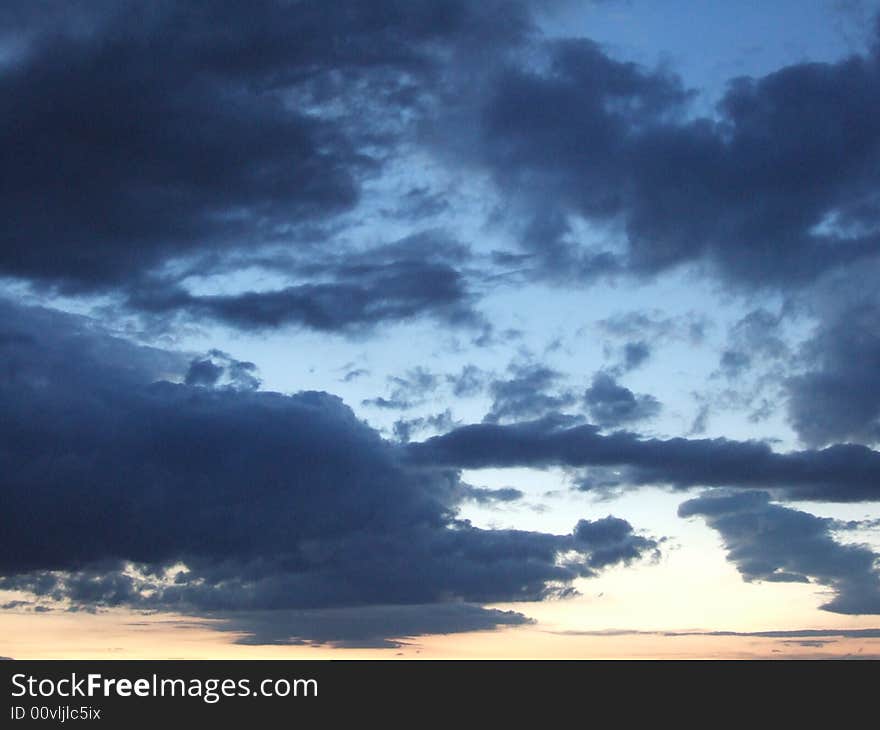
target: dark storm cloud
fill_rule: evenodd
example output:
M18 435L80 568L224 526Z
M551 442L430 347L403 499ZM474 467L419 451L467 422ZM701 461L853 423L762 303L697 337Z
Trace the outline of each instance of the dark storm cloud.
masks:
M525 365L513 364L508 368L511 377L507 379L498 379L491 382L488 389L493 399L491 410L485 417L483 421L495 423L501 420L533 418L549 412L553 412L575 403L575 395L569 390L561 387L562 374L548 367L538 364L529 364Z
M802 440L811 445L822 445L837 441L853 441L871 444L880 443L880 306L874 290L859 301L844 306L822 318L813 336L806 344L806 357L811 365L805 373L790 378L787 382L789 418Z
M93 319L48 309L18 306L0 297L0 382L6 390L20 386L37 387L43 381L74 384L95 379L96 386L102 384L96 372L112 373L112 383L120 387L175 377L187 371L191 358L186 355L152 347L136 347L127 341L107 336Z
M306 19L294 10L273 17L268 3L257 3L245 19L243 6L162 3L149 6L120 5L105 14L96 12L82 33L52 25L35 35L17 63L4 67L0 87L11 111L1 117L6 159L3 192L4 243L0 251L0 266L10 274L86 288L121 283L172 256L269 236L276 226L349 208L358 198L358 180L369 161L357 154L354 143L338 125L326 124L286 105L272 88L309 58L293 43L286 55L281 41Z
M84 318L3 304L9 334L2 344L0 467L3 478L0 508L0 588L30 591L46 599L70 601L74 607L123 606L235 618L231 612L529 601L572 592L572 582L614 562L629 563L636 555L653 556L659 543L635 534L631 526L606 532L583 521L568 535L478 528L456 517L460 501L477 498L509 499L513 493L472 491L452 469L408 465L399 446L382 439L335 396L314 392L285 395L223 385L236 360L216 352L197 360L132 345L114 338ZM521 618L462 609L462 630L521 622ZM418 634L411 620L387 635ZM302 621L289 630L302 638ZM188 377L198 385L168 382ZM451 617L443 630L454 630Z
M880 66L876 55L857 56L834 64L799 64L759 79L733 81L711 120L689 117L689 93L673 75L614 60L589 40L540 40L526 2L261 1L250 3L5 3L2 13L10 50L0 72L0 93L9 107L0 119L5 154L0 206L0 273L76 291L123 290L130 305L151 312L180 312L244 328L269 328L290 324L337 332L428 313L451 324L474 323L461 263L415 265L416 258L352 268L316 282L299 276L275 290L195 295L175 274L177 267L231 257L240 265L270 245L291 248L338 246L330 231L361 202L363 183L406 149L438 150L432 126L472 135L456 147L478 170L490 170L502 193L501 207L525 213L521 233L528 250L498 254L501 262L577 279L624 271L651 276L683 262L710 261L729 282L781 285L807 281L836 266L877 253L880 191L873 173L880 161ZM441 191L409 184L399 209L410 220L453 215ZM580 244L571 216L584 218L618 246L590 251ZM445 124L447 105L458 124Z
M549 416L537 421L507 425L485 423L465 426L407 447L413 463L464 468L538 467L564 466L575 467L618 467L613 486L650 484L667 485L681 489L705 486L719 486L772 489L779 498L842 502L873 501L880 497L880 453L860 445L840 444L823 449L775 453L766 443L734 441L725 439L643 438L634 433L622 432L602 435L596 425L573 425L570 416Z
M875 52L834 63L797 64L757 79L738 79L731 82L713 118L693 119L687 106L691 96L676 77L612 59L590 40L547 41L543 60L529 69L511 66L486 85L481 137L469 154L494 173L498 186L517 203L525 221L521 237L541 273L576 279L621 271L650 276L687 262L706 262L728 282L741 286L794 286L809 282L828 270L880 252L880 184L875 172L880 164L880 61ZM605 251L583 247L573 232L570 216L580 217L610 233L603 238L621 243Z
M370 3L262 0L252 3L6 3L3 9L3 32L11 50L0 71L0 92L7 106L0 120L5 172L0 188L0 274L61 286L66 292L133 291L127 303L148 312L178 311L244 328L266 328L292 324L328 331L406 318L425 312L457 324L469 318L462 276L453 266L419 265L417 253L394 263L343 269L330 281L298 281L275 291L198 297L182 285L174 271L189 260L221 266L225 256L244 266L267 245L295 247L322 242L338 214L352 210L360 200L363 180L377 173L407 135L405 118L417 116L441 75L440 60L460 48L502 49L524 37L531 27L525 5L460 1L445 3L382 0ZM442 206L416 190L410 207L420 215Z
M746 581L795 582L811 582L831 588L835 594L834 598L821 607L827 611L850 614L880 614L880 574L877 569L878 555L865 546L842 544L833 538L834 520L817 517L808 513L771 503L767 492L745 492L734 494L709 494L684 502L679 509L679 517L700 516L721 535L730 561L734 563Z
M647 394L636 394L627 388L618 384L612 375L599 371L594 377L591 386L585 391L584 401L595 423L606 428L614 428L622 425L652 418L659 413L661 406L657 399Z

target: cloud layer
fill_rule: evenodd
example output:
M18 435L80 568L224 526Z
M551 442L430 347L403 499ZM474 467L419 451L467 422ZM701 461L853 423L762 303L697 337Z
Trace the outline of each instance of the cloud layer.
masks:
M643 438L636 433L621 431L605 435L594 424L572 425L569 417L549 416L540 420L509 425L487 424L468 425L408 447L413 463L473 469L497 467L618 467L617 483L627 485L667 485L681 489L714 486L772 489L781 498L838 502L875 500L879 497L880 453L857 444L838 444L822 449L778 453L762 442L744 442L725 439Z
M444 630L474 628L520 622L522 617L480 612L479 603L539 600L572 591L574 579L592 576L605 567L655 555L657 541L635 534L628 522L615 518L579 522L569 535L474 527L456 516L461 500L514 498L508 491L476 490L461 483L457 470L406 464L400 447L384 440L336 397L320 391L286 395L255 390L251 366L218 353L190 360L164 351L133 346L106 334L88 319L6 305L2 345L7 371L0 383L0 403L5 414L0 462L4 476L0 587L27 591L77 606L126 606L217 615L222 612L476 603L471 609L444 609ZM388 618L389 637L415 631L410 620L396 629ZM327 639L326 629L303 640Z

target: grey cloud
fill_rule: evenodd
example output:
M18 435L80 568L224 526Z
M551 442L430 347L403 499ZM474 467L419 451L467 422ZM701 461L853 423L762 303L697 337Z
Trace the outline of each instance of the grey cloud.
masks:
M650 347L674 340L680 340L696 345L703 342L710 323L704 314L692 313L681 316L667 316L659 310L643 311L631 310L617 313L596 323L601 333L617 339L625 339L635 342L644 342Z
M195 295L180 287L170 288L164 284L139 287L128 299L128 304L139 311L151 314L185 313L199 320L214 320L237 328L263 330L297 326L324 332L363 333L376 325L410 320L422 316L431 316L446 323L470 327L482 325L482 319L473 309L473 297L463 274L447 264L404 259L388 263L349 265L336 269L332 281L300 284L275 290L224 295Z
M488 373L473 365L467 365L462 368L460 373L446 376L447 383L451 385L453 393L456 397L466 397L475 395L481 392L485 386L489 377Z
M521 490L511 487L504 487L495 489L461 484L465 498L482 505L487 505L499 502L505 503L514 502L521 499L526 495Z
M880 614L880 573L877 568L878 555L866 546L843 544L835 540L831 534L835 521L772 503L767 492L743 492L735 494L708 494L685 502L678 509L681 517L700 516L722 536L729 560L735 564L746 581L810 582L829 587L834 593L834 598L821 607L827 611L850 614Z
M216 387L220 386L246 390L256 390L260 384L260 380L256 375L256 367L254 363L246 361L240 361L217 349L211 349L205 358L197 358L191 361L184 380L186 385L195 386Z
M729 377L739 376L750 368L755 358L777 364L790 357L789 349L781 335L782 314L774 314L762 307L751 311L733 325L728 335L728 345L722 354L720 362L722 372Z
M778 453L762 442L723 439L643 438L632 432L617 432L603 436L596 425L574 424L569 416L549 416L536 421L507 425L483 423L465 426L407 447L413 463L466 468L537 467L619 467L619 483L631 485L668 485L678 489L711 486L772 489L778 498L844 502L873 501L877 499L880 470L880 453L860 445L839 444L823 449Z
M166 366L176 365L173 375L181 381L191 367L189 358L135 346L114 337L86 319L54 312L3 305L21 337L7 338L3 359L17 365L0 379L0 407L3 411L0 469L4 475L0 531L0 588L25 591L81 609L109 606L176 611L197 616L238 612L527 601L571 593L574 579L591 576L609 563L598 554L629 563L634 545L648 558L658 548L655 540L630 534L585 540L576 535L476 528L456 515L463 499L510 499L513 493L475 491L462 485L457 470L406 463L403 448L382 439L335 396L314 391L291 395L225 387L209 373L210 387L162 381ZM464 612L461 629L520 622L520 618ZM389 637L414 632L409 622Z
M700 406L691 425L688 436L701 435L705 433L707 429L709 417L711 412L710 405L703 403Z
M353 381L357 379L370 374L370 371L364 368L355 368L347 370L341 381L348 383Z
M607 517L592 521L580 519L573 532L575 540L579 543L593 548L589 562L590 566L597 569L620 563L626 564L641 559L647 554L653 553L654 557L659 557L657 541L634 534L630 523L625 520L608 515Z
M402 442L408 442L414 434L429 429L439 432L445 432L462 424L454 419L450 409L445 409L444 411L436 414L406 419L402 418L397 420L393 425L394 436Z
M137 310L210 319L245 329L298 325L325 331L358 329L426 313L452 325L472 320L462 274L452 265L418 264L422 251L413 240L411 253L389 265L339 270L331 281L296 278L275 291L196 296L175 273L183 267L227 266L231 257L239 266L258 265L279 248L320 263L337 249L331 233L361 201L364 180L379 173L413 135L413 125L403 120L421 118L441 77L440 59L471 47L501 51L521 41L532 29L526 4L485 2L316 1L257 0L246 7L233 3L35 3L14 1L4 5L2 26L17 48L0 71L0 92L14 111L0 121L6 152L2 185L0 273L70 293L115 293ZM412 209L422 215L431 200L415 191Z
M873 171L880 162L880 64L875 52L831 64L807 63L794 65L757 79L732 80L713 118L694 118L688 105L691 95L673 75L614 60L589 40L548 40L543 46L543 62L528 69L511 65L486 84L480 139L471 154L491 170L500 189L518 203L523 223L522 239L537 275L587 280L597 275L625 272L648 277L687 263L701 263L735 287L795 288L812 282L828 271L876 256L880 249L877 181ZM572 233L571 218L581 218L608 233L609 249L587 248Z
M810 364L805 373L788 378L787 384L789 419L803 441L811 445L821 445L837 441L854 441L872 444L880 443L880 305L871 293L868 298L844 305L840 310L824 316L813 336L807 343L805 356Z
M485 608L463 603L375 606L360 607L356 609L330 609L318 611L281 611L241 612L233 616L218 614L221 630L244 634L236 642L243 644L330 644L334 646L354 648L399 648L424 635L457 633L469 631L483 631L532 623L530 619L517 612Z
M584 401L595 423L603 427L615 427L652 418L659 413L661 406L657 399L647 394L635 394L627 388L618 384L612 375L599 371L594 377L591 387L587 389L584 395Z
M651 349L647 342L641 341L627 342L623 349L623 361L622 365L625 371L628 371L637 368L646 362L651 357Z
M406 410L424 402L427 396L437 388L439 383L438 377L423 367L419 366L409 371L402 376L390 376L388 380L393 389L388 398L380 397L364 400L362 404L384 409L399 410Z
M508 380L496 379L489 384L489 391L493 398L491 410L484 420L493 423L505 419L531 418L555 411L575 403L575 396L570 390L560 387L562 374L542 365L535 364L521 365L514 364L509 369L511 376Z

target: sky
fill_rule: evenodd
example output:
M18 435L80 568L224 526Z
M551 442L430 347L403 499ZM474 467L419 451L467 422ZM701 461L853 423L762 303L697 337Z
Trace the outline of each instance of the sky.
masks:
M689 658L880 657L880 2L864 0L702 2L630 0L374 0L137 3L9 0L0 11L0 655L15 658Z

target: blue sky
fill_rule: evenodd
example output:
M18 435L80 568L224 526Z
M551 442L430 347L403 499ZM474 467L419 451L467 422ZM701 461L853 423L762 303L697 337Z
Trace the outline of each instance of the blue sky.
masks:
M880 302L875 291L880 255L880 5L873 2L468 2L266 2L249 4L9 3L2 11L0 81L6 168L0 249L0 401L5 412L0 626L16 637L0 653L17 657L104 652L94 633L102 620L127 656L152 655L143 632L174 656L424 655L433 656L735 656L876 654L880 603L878 477L880 466Z

